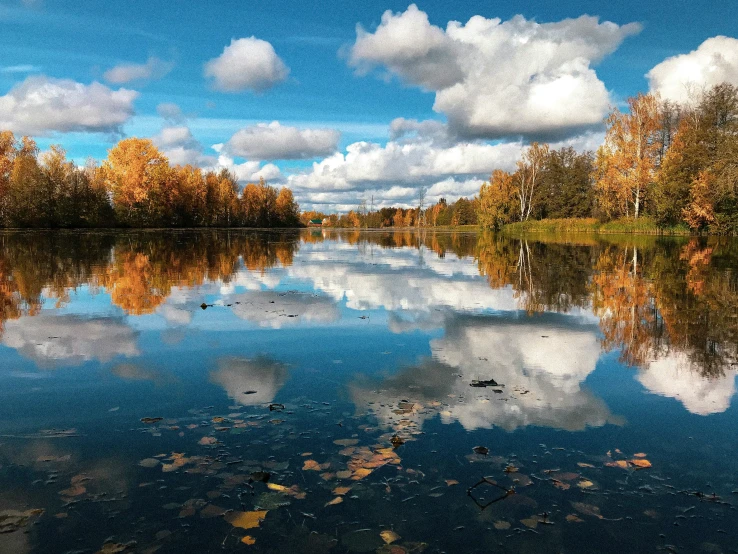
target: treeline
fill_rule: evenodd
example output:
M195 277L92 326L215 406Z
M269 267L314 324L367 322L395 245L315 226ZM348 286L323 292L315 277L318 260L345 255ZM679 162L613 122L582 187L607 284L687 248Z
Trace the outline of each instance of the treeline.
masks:
M662 100L654 94L641 94L628 99L629 112L613 111L607 119L605 143L594 153L577 154L571 147L552 151L548 145L534 143L526 150L513 173L495 169L489 182L482 186L479 196L479 221L484 227L499 228L511 222L550 218L570 218L593 217L603 221L625 218L650 217L658 227L686 225L693 230L732 234L738 232L738 87L724 83L703 92L684 105Z
M41 155L35 142L27 136L17 140L11 132L0 132L0 227L60 228L109 227L293 227L299 225L299 208L290 189L285 187L279 190L263 182L247 184L242 190L233 174L226 170L207 171L191 166L171 166L168 160L149 139L126 138L112 148L100 166L91 160L85 167L79 167L67 159L64 149L55 145Z
M477 198L470 199L461 198L454 202L449 204L445 198L441 198L438 203L432 205L425 210L421 207L411 208L385 207L375 211L367 211L363 204L356 209L341 215L311 211L301 213L301 222L306 225L313 219L325 220L324 226L339 228L397 228L478 225L479 202Z

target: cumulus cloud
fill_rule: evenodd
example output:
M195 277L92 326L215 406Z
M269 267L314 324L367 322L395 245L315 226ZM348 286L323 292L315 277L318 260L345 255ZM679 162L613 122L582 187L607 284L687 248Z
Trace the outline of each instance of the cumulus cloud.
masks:
M452 130L463 136L494 138L523 136L546 138L568 136L601 124L610 102L609 94L591 66L614 51L625 38L640 31L641 26L634 23L622 26L587 16L550 23L540 23L517 16L508 21L474 16L465 25L451 20L445 30L430 23L425 13L412 4L404 13L385 12L378 28L372 33L357 26L357 38L350 51L349 62L362 74L379 65L406 82L435 92L434 110L447 116Z
M322 324L338 321L341 317L338 308L334 300L328 297L297 293L279 293L271 291L260 291L234 296L229 303L235 304L232 308L234 314L238 317L257 324L261 327L266 327L275 329L303 323Z
M701 415L707 415L724 412L729 408L732 398L736 394L735 383L737 371L728 369L724 374L710 378L706 378L697 371L686 353L675 352L651 362L646 370L639 370L637 379L646 389L655 394L678 399L690 413Z
M140 354L136 345L136 332L120 320L107 318L85 318L71 315L54 316L43 313L37 316L21 318L7 323L2 343L17 350L24 356L33 360L41 367L55 367L63 365L78 365L83 362L93 360L107 362L118 356L132 357Z
M167 62L155 57L150 57L146 63L140 64L130 63L117 65L106 71L103 76L106 81L113 84L123 84L135 81L157 79L161 79L171 71L174 66L174 62Z
M266 91L286 79L290 70L276 53L272 45L268 42L252 36L249 38L233 39L220 56L207 62L205 66L205 76L213 79L214 88L226 92L237 92L247 90L258 92Z
M595 327L567 325L566 318L536 318L519 321L502 318L456 316L448 321L445 337L431 341L433 357L380 383L356 384L351 391L358 408L367 406L383 424L390 426L398 419L393 412L401 398L427 405L434 401L446 402L441 414L442 423L458 422L467 430L498 426L509 431L531 425L575 431L621 421L613 417L604 402L584 387L583 382L595 368L600 352ZM469 384L473 379L491 379L505 385L504 394L491 394L489 389L470 389ZM421 411L401 416L418 424L435 412ZM368 403L377 398L369 391L381 389L382 402ZM462 400L450 401L449 396Z
M469 142L462 142L447 146L438 146L434 139L427 137L423 140L403 141L391 141L384 145L367 142L357 142L348 146L345 154L340 152L314 163L310 171L289 175L288 184L296 193L301 205L342 204L355 208L360 195L375 194L378 207L386 204L411 204L416 201L418 187L425 187L429 189L428 201L434 201L444 194L450 199L476 194L483 180L488 178L494 168L513 169L522 149L522 143L489 144Z
M240 183L258 182L261 178L271 183L279 183L283 181L284 177L278 167L272 163L268 163L263 165L258 161L247 161L239 164L230 156L225 153L223 144L217 144L212 147L218 154L217 166L221 168L225 168L232 172Z
M44 135L53 132L106 132L119 133L121 126L129 120L134 113L133 103L138 96L138 92L122 88L117 90L112 90L104 85L94 82L88 85L65 79L56 79L43 76L31 76L11 89L6 95L0 97L0 128L7 129L19 134Z
M653 68L647 75L650 85L651 91L660 94L662 98L678 102L687 102L691 100L690 96L712 86L725 82L738 86L738 39L722 36L717 36L706 40L695 50L688 53L668 58Z
M185 122L186 118L181 109L176 103L161 103L157 105L157 113L166 121L170 123L180 123Z
M170 162L175 165L185 165L204 166L213 165L217 162L215 156L209 156L204 154L204 148L194 137L188 126L184 125L177 125L173 126L166 126L156 135L152 137L152 141L157 145L168 158Z
M234 155L253 160L307 159L332 154L336 150L340 135L338 131L331 129L304 129L288 126L282 126L278 121L267 124L259 124L243 128L234 134L227 145L228 151Z
M236 358L228 358L220 361L218 369L210 374L210 381L224 388L229 397L241 405L246 406L260 405L272 402L277 394L284 384L288 375L288 369L286 365L266 357L260 357L252 360Z

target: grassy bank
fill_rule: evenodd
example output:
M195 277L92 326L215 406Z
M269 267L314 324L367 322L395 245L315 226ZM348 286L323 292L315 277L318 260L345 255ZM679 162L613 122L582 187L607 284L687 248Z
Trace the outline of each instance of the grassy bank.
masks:
M504 226L503 232L512 234L529 233L583 233L606 234L637 234L660 235L688 235L693 234L687 225L668 227L660 227L650 218L642 217L637 219L627 218L606 222L593 218L546 219L535 221L531 220L523 222L517 222Z

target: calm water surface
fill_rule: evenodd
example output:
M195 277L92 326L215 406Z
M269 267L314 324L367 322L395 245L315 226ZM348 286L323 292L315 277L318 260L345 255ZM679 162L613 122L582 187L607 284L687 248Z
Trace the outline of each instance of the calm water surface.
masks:
M628 238L518 239L473 234L308 231L297 234L242 231L0 234L0 552L264 552L277 553L530 552L738 552L738 412L734 403L738 337L738 242L733 240Z

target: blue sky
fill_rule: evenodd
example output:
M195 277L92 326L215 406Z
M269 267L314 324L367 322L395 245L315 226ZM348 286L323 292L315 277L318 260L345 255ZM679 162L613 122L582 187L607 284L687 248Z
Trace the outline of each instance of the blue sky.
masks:
M715 36L738 37L738 20L728 7L702 1L552 2L420 2L411 15L408 2L299 2L291 0L264 2L214 1L206 4L132 0L127 2L1 0L0 5L0 98L23 84L27 78L60 79L88 86L95 81L107 88L94 94L84 88L74 108L121 88L138 93L106 127L88 123L29 123L33 103L0 104L0 124L20 134L31 130L43 148L60 142L79 163L89 156L100 159L118 136L156 136L166 127L181 128L175 138L158 138L162 148L172 150L172 161L230 165L244 181L262 174L277 185L286 183L294 188L303 206L342 211L372 193L384 204L411 204L417 187L430 188L430 197L469 195L492 168L512 164L515 149L538 137L586 148L596 147L603 108L655 85L644 76L668 58L691 53ZM221 56L232 40L252 37L266 42L289 73L256 89L221 90L215 77L205 77L205 64ZM522 89L507 101L508 84L500 87L496 97L478 99L479 83L500 81L497 66L509 74L530 71L530 80L575 75L574 93L560 101L566 108L550 120L530 108L536 94ZM695 60L706 67L716 54L725 58L718 73L722 80L738 79L738 41L709 44ZM545 46L520 56L524 62L569 40L569 50L531 70L511 62L519 36L538 41L545 34ZM317 137L313 135L247 133L239 149L231 139L238 130L275 121L287 128L332 130L341 134ZM658 88L664 96L674 95L674 78L709 85L713 70L684 76L689 60L662 69ZM445 31L450 20L465 23L475 16L501 19L504 26L471 35L468 24L463 47ZM151 76L112 83L107 72L118 65L148 63ZM437 82L446 72L445 63L467 65L453 83L464 88L459 97ZM255 153L249 141L291 140L302 139L280 153ZM390 123L397 119L441 122L430 134L411 125L390 136ZM601 23L568 25L568 29L535 27L585 15L598 16ZM473 37L490 44L493 36L508 43L495 52L467 50ZM162 103L177 104L183 115L166 122L156 110ZM330 156L333 149L344 157L318 169L323 178L313 178L313 165ZM378 36L386 9L395 34ZM571 67L580 54L570 52L581 43L586 69ZM371 144L348 158L346 148L362 140ZM425 35L432 52L421 59L417 50ZM471 75L469 55L479 60L482 75ZM417 165L438 161L439 171L417 171ZM525 23L500 30L519 14ZM357 37L357 23L369 37L362 45ZM220 160L211 145L225 144ZM620 30L605 29L603 21L615 22ZM254 44L248 43L240 54L249 57ZM447 164L462 151L467 159ZM270 158L247 159L242 152ZM327 140L323 147L313 147L316 140ZM452 49L455 62L445 61ZM35 81L25 99L33 97ZM491 113L478 115L488 104Z

